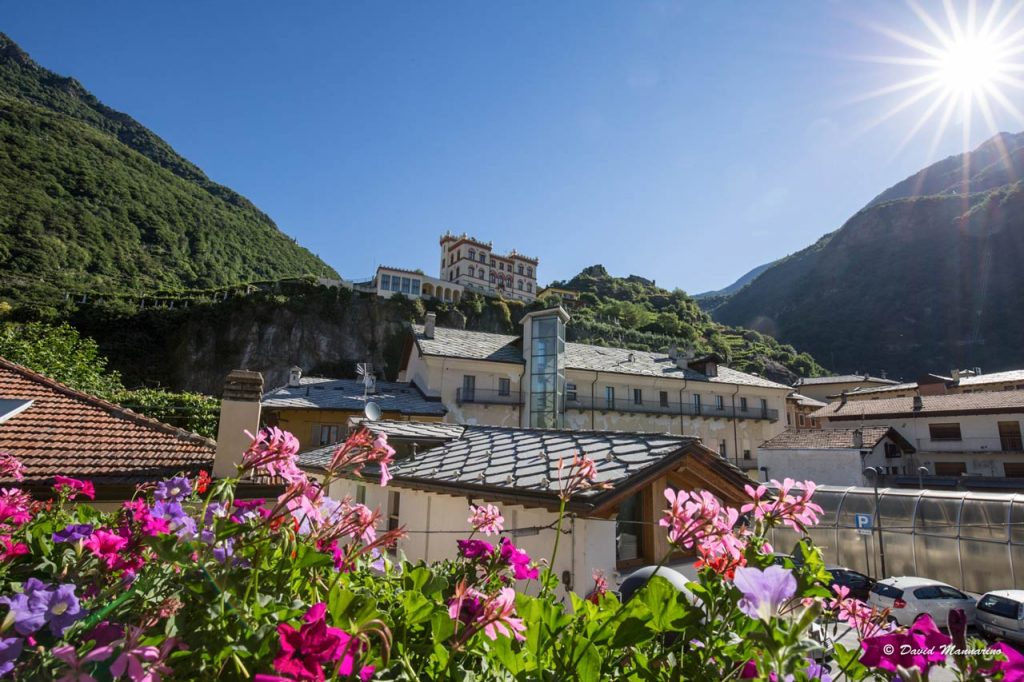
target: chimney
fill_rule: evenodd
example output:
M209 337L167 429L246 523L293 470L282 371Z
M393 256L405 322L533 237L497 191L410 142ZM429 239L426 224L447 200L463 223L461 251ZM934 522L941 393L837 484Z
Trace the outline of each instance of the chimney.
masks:
M843 390L840 395L840 402L841 406L845 406L847 402L847 391Z
M301 385L302 369L297 366L293 366L290 370L289 374L288 387L298 387Z
M435 334L436 316L435 312L428 312L425 317L424 332L424 338L433 339Z
M218 478L235 476L237 472L236 466L241 460L242 454L248 447L251 442L245 431L255 434L260 426L263 377L259 372L244 370L233 370L226 378L221 406L216 451L213 467L213 476Z
M887 371L884 369L883 368L880 372L880 378L883 379L887 379Z
M981 376L982 372L980 367L975 367L974 370L974 375L977 376Z
M858 428L853 430L853 447L860 450L863 446L863 434L862 429Z
M953 369L951 372L951 376L954 382L958 382L960 378L960 370L958 369Z
M923 408L923 398L919 395L915 395L913 398L913 411L921 411Z
M678 350L677 345L673 343L668 348L667 352L669 359L675 360L678 354Z

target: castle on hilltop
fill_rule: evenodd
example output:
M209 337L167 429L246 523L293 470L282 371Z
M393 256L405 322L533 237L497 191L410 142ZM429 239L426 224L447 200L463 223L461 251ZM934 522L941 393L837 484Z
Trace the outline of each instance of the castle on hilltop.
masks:
M489 296L502 296L506 298L533 301L537 296L537 267L540 260L519 253L514 249L504 255L493 251L492 243L478 240L463 233L459 236L447 231L440 239L441 255L440 279Z

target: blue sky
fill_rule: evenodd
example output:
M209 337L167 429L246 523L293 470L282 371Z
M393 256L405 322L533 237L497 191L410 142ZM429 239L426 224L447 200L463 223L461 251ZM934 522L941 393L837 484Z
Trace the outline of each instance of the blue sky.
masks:
M752 267L803 248L844 221L882 190L931 162L963 149L960 126L933 140L934 121L900 149L929 98L873 127L868 124L898 102L901 95L857 102L856 97L906 77L907 67L855 58L873 54L907 54L907 48L865 25L870 21L921 36L925 30L907 7L890 2L633 2L588 0L577 2L47 2L7 4L0 27L45 67L75 77L104 102L139 119L212 177L249 197L286 231L348 277L369 275L379 262L437 273L438 235L451 228L540 258L541 282L570 277L589 264L602 263L614 274L639 274L693 293L726 285ZM1015 132L1024 126L999 113L997 127ZM969 141L973 146L990 136L985 126L975 126Z

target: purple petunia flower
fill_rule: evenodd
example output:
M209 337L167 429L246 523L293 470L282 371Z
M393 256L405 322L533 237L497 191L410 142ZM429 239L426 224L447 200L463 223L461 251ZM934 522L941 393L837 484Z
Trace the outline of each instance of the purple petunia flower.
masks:
M0 604L7 605L14 620L14 630L22 635L29 635L40 629L45 624L47 601L45 585L37 579L29 578L24 584L22 593L10 596L0 597Z
M56 543L67 542L76 542L86 539L92 535L94 528L91 524L70 524L60 531L54 532L51 539Z
M154 491L154 499L160 501L180 502L191 494L192 490L191 484L188 478L183 476L179 476L158 483Z
M45 618L49 625L51 632L58 637L73 623L85 615L75 594L75 585L69 583L57 586L55 590L46 592L47 597Z
M13 670L14 666L22 651L23 645L23 640L19 638L0 638L0 678Z
M734 584L744 594L738 605L743 613L750 617L767 621L778 615L780 606L793 597L796 591L796 581L790 570L777 566L770 566L763 571L752 567L740 567L735 570Z

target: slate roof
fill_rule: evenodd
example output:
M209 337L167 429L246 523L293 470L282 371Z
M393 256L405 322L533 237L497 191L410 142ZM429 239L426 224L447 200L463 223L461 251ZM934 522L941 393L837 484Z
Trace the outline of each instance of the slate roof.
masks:
M868 381L883 384L897 384L897 381L868 375L849 374L847 375L842 375L823 377L800 378L794 385L796 387L803 385L826 385L836 383L847 383Z
M889 385L868 387L859 387L846 392L850 395L880 394L890 392L895 392L909 390L916 390L919 386L917 382L907 382ZM831 398L837 398L841 397L841 393L834 396L828 396Z
M966 387L983 385L993 383L1012 382L1019 381L1024 383L1024 370L1009 370L1011 371L997 372L969 377L961 377L956 385L960 387Z
M368 401L375 402L384 412L397 412L401 414L427 416L443 416L448 411L440 401L427 399L414 384L377 381L375 391L364 398L364 387L361 380L349 379L334 379L315 377L301 377L299 387L284 386L265 393L261 404L264 408L291 409L329 409L362 411Z
M872 449L887 436L904 446L904 451L914 452L914 448L891 426L868 426L860 428L815 429L787 430L762 444L759 449L766 450L799 450L860 449ZM857 445L856 440L858 431L861 435L861 443Z
M71 388L0 357L0 398L11 400L31 400L32 404L25 410L0 424L0 451L14 455L25 465L27 482L47 480L56 475L87 478L100 482L127 483L159 479L178 472L194 473L212 467L215 451L214 441L171 426Z
M785 389L790 387L718 364L718 377L709 377L692 369L680 369L666 352L652 352L566 342L565 357L567 369L682 379L715 383ZM514 336L436 327L433 340L424 336L422 325L412 325L415 341L422 354L428 355L524 364L520 336Z
M749 479L739 469L702 446L697 438L664 434L536 429L467 425L461 437L425 451L412 460L404 460L392 468L395 484L455 494L476 492L494 497L497 492L519 503L557 504L559 457L571 462L574 453L585 454L595 461L598 469L598 482L612 484L612 490L591 489L577 495L574 502L593 509L618 489L645 482L662 471L677 465L688 455L703 457L725 477L741 488Z
M356 421L353 425L366 427L375 434L384 433L389 439L417 441L422 445L429 446L436 443L460 438L465 428L463 425L438 422L426 422L391 420L370 421L365 419ZM309 469L323 469L329 464L339 444L333 444L304 452L299 455L299 466Z
M812 413L812 417L834 420L845 420L865 418L875 419L920 416L955 416L965 414L979 414L1018 413L1024 412L1024 391L1001 391L960 394L947 394L921 397L921 409L914 410L914 397L903 397L848 401L844 404L840 401L836 401Z
M796 401L799 405L807 407L822 407L828 404L826 403L798 393L794 393L787 397Z

